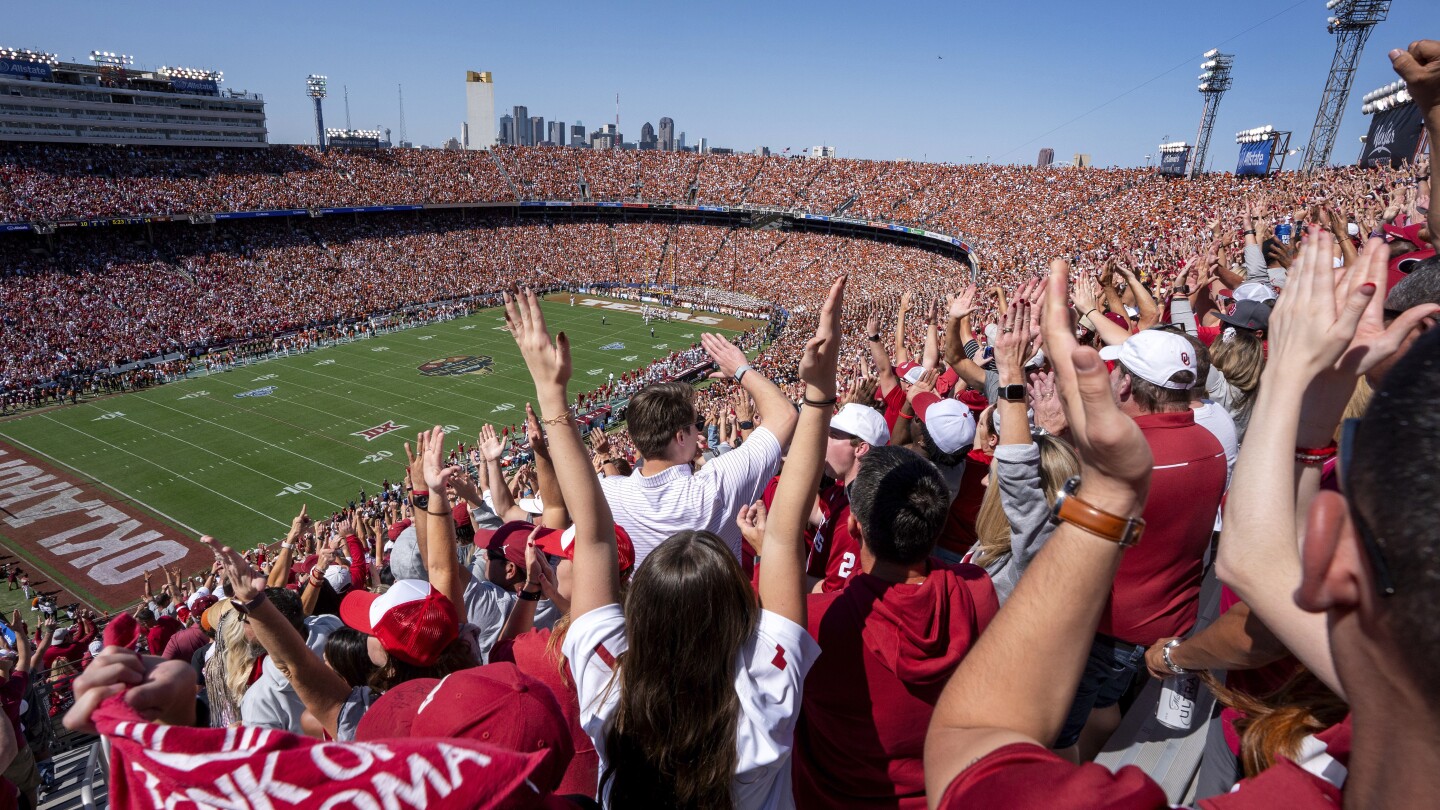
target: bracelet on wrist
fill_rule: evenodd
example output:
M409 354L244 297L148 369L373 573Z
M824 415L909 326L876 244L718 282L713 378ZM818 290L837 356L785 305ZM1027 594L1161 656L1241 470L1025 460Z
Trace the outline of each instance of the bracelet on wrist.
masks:
M1335 456L1338 451L1337 443L1333 441L1324 446L1315 448L1307 448L1297 447L1295 451L1295 460L1300 463L1310 465L1322 464Z
M1174 662L1171 656L1172 651L1180 645L1181 639L1177 638L1173 638L1162 647L1162 658L1166 666L1173 674L1180 675L1190 674L1190 670L1185 669Z
M542 595L540 591L532 592L522 589L517 594L518 598L523 601L534 602L541 601Z
M810 400L807 395L802 395L802 403L807 406L819 408L823 408L832 407L837 404L838 398L833 396L827 400Z

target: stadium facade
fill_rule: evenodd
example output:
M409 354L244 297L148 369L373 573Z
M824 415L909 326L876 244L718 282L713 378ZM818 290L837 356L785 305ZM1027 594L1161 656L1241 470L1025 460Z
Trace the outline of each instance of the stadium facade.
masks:
M49 143L253 147L267 146L267 130L263 97L257 94L219 88L224 76L216 72L183 68L135 69L127 56L92 54L95 64L60 61L49 53L9 51L0 60L0 140Z

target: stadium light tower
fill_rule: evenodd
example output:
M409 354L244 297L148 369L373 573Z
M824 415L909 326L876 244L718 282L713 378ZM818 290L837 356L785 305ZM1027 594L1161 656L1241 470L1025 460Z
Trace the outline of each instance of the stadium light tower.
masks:
M1203 55L1205 61L1201 63L1202 72L1199 77L1198 89L1205 101L1190 170L1190 175L1193 179L1204 173L1209 144L1219 103L1224 94L1232 85L1231 72L1233 65L1233 55L1220 53L1218 49L1211 49Z
M313 99L315 110L315 117L317 140L317 145L321 151L325 151L327 146L326 133L323 120L322 101L327 93L327 77L323 75L312 74L307 77L306 83L308 95Z
M1386 18L1391 0L1328 0L1326 7L1334 14L1327 20L1327 30L1336 35L1336 47L1329 74L1302 163L1302 169L1309 172L1327 165L1332 150L1355 74L1360 54L1374 26Z

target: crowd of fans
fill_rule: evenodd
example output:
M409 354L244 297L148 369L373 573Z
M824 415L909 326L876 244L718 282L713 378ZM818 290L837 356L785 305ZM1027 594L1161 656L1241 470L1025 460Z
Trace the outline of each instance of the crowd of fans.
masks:
M175 283L193 295L248 277L249 289L207 301L241 321L316 284L340 288L294 321L344 319L434 300L404 279L440 267L458 277L452 297L504 288L507 323L536 389L515 439L488 427L472 447L436 428L416 435L405 477L343 512L313 520L303 508L278 548L204 537L216 560L209 572L156 572L133 611L30 632L18 615L0 645L3 783L33 805L45 762L19 712L38 656L73 728L109 739L112 793L138 808L242 794L298 804L524 807L1171 807L1154 773L1094 763L1143 683L1165 679L1164 723L1201 724L1208 743L1193 790L1200 807L1419 807L1440 791L1434 741L1440 546L1434 531L1440 359L1440 183L1427 164L1241 181L1229 176L1165 183L1137 170L1078 172L986 167L789 165L748 157L695 161L697 187L732 204L757 193L778 205L833 196L851 169L867 179L851 204L870 215L966 225L985 256L978 285L928 251L826 235L655 224L419 223L403 234L356 222L286 233L221 231L162 258L119 242L72 287L45 266L10 275L5 338L37 368L94 329L110 343L92 357L118 356L142 333L155 349L211 338L220 323L150 312ZM620 384L629 396L624 432L584 431L566 342L550 335L530 284L653 281L663 275L777 304L785 316L758 355L717 335ZM646 157L501 149L509 181L551 195L573 180L618 195ZM1440 41L1391 52L1434 140L1440 133ZM133 323L106 333L104 319L15 322L55 290L93 307L143 300ZM718 382L700 391L671 378L692 363L712 366ZM1217 696L1215 716L1185 716L1195 680ZM1207 581L1221 587L1218 616L1202 609Z

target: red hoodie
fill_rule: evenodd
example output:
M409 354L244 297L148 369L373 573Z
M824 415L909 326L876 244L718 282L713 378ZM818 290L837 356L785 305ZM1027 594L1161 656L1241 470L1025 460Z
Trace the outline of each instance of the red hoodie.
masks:
M933 709L948 679L999 609L998 599L986 572L972 564L950 566L932 557L929 576L920 584L895 584L865 573L856 574L842 591L808 596L809 631L823 649L805 681L802 712L796 731L793 778L797 807L925 807L923 764L924 741Z

